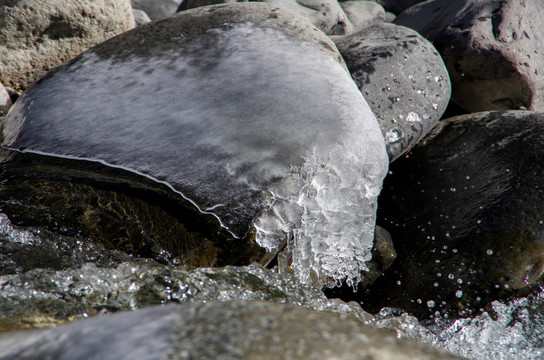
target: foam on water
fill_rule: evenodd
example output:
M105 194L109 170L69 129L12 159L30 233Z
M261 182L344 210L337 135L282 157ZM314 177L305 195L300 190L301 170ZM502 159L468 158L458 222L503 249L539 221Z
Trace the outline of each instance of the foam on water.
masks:
M542 359L544 355L544 291L540 293L508 302L496 301L492 303L492 311L483 313L479 316L468 318L461 318L453 321L440 317L435 319L432 324L423 325L415 318L399 311L391 309L383 309L381 313L369 322L375 325L395 329L401 337L405 337L428 343L434 346L469 359L486 360L493 360Z

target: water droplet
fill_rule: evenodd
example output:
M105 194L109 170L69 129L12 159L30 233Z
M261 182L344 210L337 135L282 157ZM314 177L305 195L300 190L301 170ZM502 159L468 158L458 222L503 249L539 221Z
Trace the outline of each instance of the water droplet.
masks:
M433 300L429 300L428 302L427 300L427 307L430 308L434 308L436 304L435 303Z
M465 177L466 180L470 180L470 176L468 175L466 176Z
M451 188L450 189L451 192L456 192L456 188L453 187Z
M441 273L437 273L437 277L441 277L443 275Z
M460 284L464 283L463 282L463 280L459 278L458 280L457 278L457 283Z
M448 279L452 280L456 277L454 275L450 273L448 276Z
M461 298L463 296L463 292L461 290L457 290L455 294L455 295L457 298Z
M489 249L486 251L487 255L492 255L493 254L493 250Z
M418 304L421 304L422 302L422 300L420 299L418 299L416 300Z
M434 103L433 102L432 107L435 111L436 110L438 109L438 104Z
M439 283L438 282L434 282L433 285L435 287L439 287Z
M395 283L400 286L401 285L401 281L399 280Z

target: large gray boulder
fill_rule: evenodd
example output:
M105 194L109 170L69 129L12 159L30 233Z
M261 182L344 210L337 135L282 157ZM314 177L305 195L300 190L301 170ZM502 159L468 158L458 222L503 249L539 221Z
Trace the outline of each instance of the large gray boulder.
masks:
M138 9L144 11L151 19L155 19L164 17L169 16L175 13L179 5L175 0L130 0L133 9Z
M400 307L425 317L438 312L451 316L476 314L494 300L527 294L542 283L541 277L544 271L544 196L543 187L544 167L541 160L544 155L544 112L509 111L505 112L484 112L443 120L422 143L414 148L409 156L391 164L391 174L387 177L380 197L379 224L390 231L397 251L397 260L375 284L369 292L372 298L366 305L378 310L385 306Z
M442 59L432 44L412 29L392 24L385 23L365 28L357 33L334 40L356 83L378 120L385 139L389 158L393 161L409 150L438 123L448 104L451 94L451 88L448 73Z
M426 0L372 0L375 2L383 6L386 11L391 12L395 14L398 14L402 12L408 8L414 5L422 2Z
M321 359L325 358L344 359L399 359L446 360L459 358L426 345L398 338L394 332L362 325L358 321L344 320L332 314L322 313L289 305L283 305L260 302L246 302L234 301L153 307L142 310L81 321L53 329L38 331L16 332L0 336L1 359L19 359L24 360L53 358L67 360L98 358L106 360L111 359L157 360L162 359Z
M35 157L64 158L63 167L70 161L92 163L137 175L171 190L195 213L212 220L205 226L211 238L222 231L230 233L229 247L238 243L234 239L244 239L274 253L290 242L293 269L302 282L324 282L345 279L357 281L362 277L373 246L376 201L388 164L384 141L376 119L354 83L333 43L307 21L273 4L244 3L203 7L145 25L98 45L47 76L26 91L13 107L3 126L4 147ZM220 245L212 244L205 250L213 254ZM77 217L93 224L92 214ZM12 191L12 196L24 196L25 191ZM231 254L239 254L244 248L232 248ZM45 195L41 194L34 201L41 201ZM12 184L19 187L29 182Z
M544 72L540 71L543 65L541 51L544 45L543 26L541 19L544 15L544 8L541 1L525 1L521 0L505 1L470 0L451 1L445 0L431 0L414 6L397 17L394 22L414 29L433 43L443 57L451 77L453 89L452 101L469 112L492 110L523 109L539 111L544 110Z
M353 26L347 17L337 0L265 0L262 2L273 4L287 9L308 20L319 29L328 35L344 35L353 33ZM228 0L185 0L179 6L178 11L216 4L243 2L248 1Z
M46 1L34 0L11 0L0 3L0 81L5 85L21 91L37 80L48 71L63 63L92 46L118 34L134 27L134 20L129 0L93 1L50 0Z
M383 7L376 3L371 1L365 1L356 0L350 1L339 2L342 8L352 26L352 32L356 33L361 30L372 25L382 23L385 21L385 12Z

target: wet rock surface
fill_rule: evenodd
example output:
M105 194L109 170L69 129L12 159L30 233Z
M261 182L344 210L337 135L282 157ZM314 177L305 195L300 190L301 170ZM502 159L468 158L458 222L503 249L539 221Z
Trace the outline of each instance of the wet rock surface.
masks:
M440 56L434 46L416 32L405 27L385 23L369 27L357 33L340 38L335 41L357 85L377 118L384 136L390 161L393 161L409 150L438 123L447 106L451 93L451 88L448 73Z
M308 20L319 29L328 35L343 35L353 33L353 26L344 12L338 1L334 0L316 1L318 0L265 0L263 2L275 5L287 9ZM186 0L181 3L177 12L204 6L238 2L231 0Z
M24 89L44 75L48 71L69 60L84 50L109 38L134 27L134 21L129 0L93 1L79 1L57 0L45 1L11 0L0 4L0 73L0 80L4 85L20 90Z
M433 43L443 57L451 77L453 89L452 101L470 112L493 110L521 109L542 111L544 105L542 94L543 88L542 55L542 24L540 19L544 10L539 2L515 1L492 1L466 0L460 1L434 0L413 6L397 17L394 22L414 29Z
M372 250L376 200L388 163L382 136L374 116L344 67L333 43L310 24L292 13L270 4L245 3L199 8L133 30L99 45L51 73L26 91L13 107L4 124L4 145L10 149L41 155L94 162L142 175L175 192L197 211L216 218L217 225L230 232L231 238L257 244L271 251L279 251L292 235L293 269L303 282L325 282L343 279L359 279ZM165 101L148 103L149 89L155 89L154 96ZM172 101L174 92L179 101Z
M457 357L441 352L426 345L399 339L391 332L371 327L363 327L356 321L343 319L332 314L321 313L290 305L283 305L259 302L246 302L235 301L156 307L83 321L40 332L11 333L0 337L0 342L5 358L36 359L50 356L65 359L79 359L97 356L103 359L131 358L136 359L185 359L194 358L205 359L228 358L260 359L266 358L321 359L328 356L345 359L371 358L376 359L456 359ZM153 344L148 344L151 337ZM98 349L96 343L102 344Z
M0 116L4 116L8 111L12 104L12 102L8 92L0 82Z
M453 316L477 313L492 301L526 293L537 288L544 269L544 231L542 178L543 170L541 164L543 138L544 114L536 112L511 111L478 113L445 120L419 145L408 155L392 165L381 194L378 222L391 232L398 259L368 291L371 296L363 301L370 308L380 309L385 306L402 307L422 316L428 316L440 312Z
M426 0L372 0L384 7L386 11L391 12L395 14L398 14L402 12L412 6L422 2Z

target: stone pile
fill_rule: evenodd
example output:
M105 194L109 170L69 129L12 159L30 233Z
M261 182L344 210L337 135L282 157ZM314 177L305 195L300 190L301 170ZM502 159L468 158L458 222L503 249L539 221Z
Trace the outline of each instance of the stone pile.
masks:
M61 325L54 329L0 335L0 358L89 357L158 359L213 358L403 358L444 359L453 357L364 325L377 312L386 307L402 309L421 318L476 316L495 300L524 296L541 287L544 268L544 172L540 159L544 143L542 97L542 1L428 0L324 1L267 0L262 3L234 4L229 0L143 1L56 1L14 0L0 4L0 83L0 111L3 147L0 153L0 331ZM323 297L323 288L329 296L360 302L345 303ZM87 317L96 317L65 325L60 324Z

